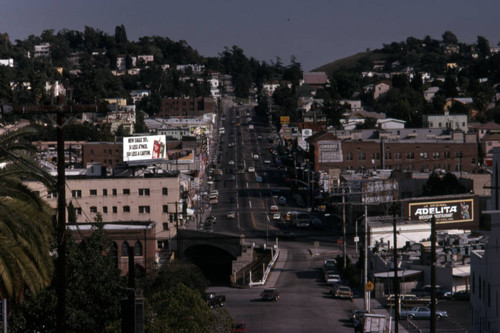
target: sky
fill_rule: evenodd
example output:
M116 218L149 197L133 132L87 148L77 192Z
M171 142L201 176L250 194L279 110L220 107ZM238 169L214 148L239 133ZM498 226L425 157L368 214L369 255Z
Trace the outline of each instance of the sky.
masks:
M309 71L328 63L357 53L380 48L385 44L404 41L410 36L422 39L427 35L439 40L445 31L452 31L462 43L475 43L478 36L483 36L495 47L500 40L500 1L492 0L308 0L143 0L0 0L0 33L7 33L12 41L25 39L30 35L40 36L43 31L51 29L56 33L62 29L82 31L88 26L112 35L118 25L124 25L130 42L145 36L163 36L175 41L184 40L204 57L214 57L234 45L242 48L246 56L270 63L280 58L283 64L288 65L292 56L301 64L303 70Z

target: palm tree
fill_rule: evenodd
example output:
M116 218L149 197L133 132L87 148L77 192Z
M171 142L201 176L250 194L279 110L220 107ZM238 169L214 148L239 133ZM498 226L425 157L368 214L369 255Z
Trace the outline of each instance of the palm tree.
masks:
M53 180L38 167L32 153L35 149L27 139L34 134L33 129L26 128L0 135L0 297L17 301L21 301L26 287L33 292L38 292L50 283L53 271L53 263L50 253L50 241L53 234L52 229L52 219L53 211L41 197L21 182L26 179L42 181L49 189L53 188Z

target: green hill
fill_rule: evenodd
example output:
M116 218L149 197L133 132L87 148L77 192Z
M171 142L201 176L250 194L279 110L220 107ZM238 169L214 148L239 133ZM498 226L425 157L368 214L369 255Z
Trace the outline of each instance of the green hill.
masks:
M339 59L330 63L320 66L312 71L320 71L325 72L329 75L334 72L340 70L367 70L365 71L371 70L373 65L373 61L380 60L386 60L387 54L368 52L361 52L354 55L345 58Z

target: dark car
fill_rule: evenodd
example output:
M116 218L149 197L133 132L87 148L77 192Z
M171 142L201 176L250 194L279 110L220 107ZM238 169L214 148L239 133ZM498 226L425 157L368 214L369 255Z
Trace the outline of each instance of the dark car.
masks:
M292 240L296 239L296 234L290 231L283 231L279 233L278 232L277 236L279 239L286 240Z
M463 290L461 291L455 292L452 297L454 300L465 301L469 301L470 299L470 292L465 290Z
M228 201L230 203L235 203L236 201L235 197L230 197Z
M247 332L247 328L245 323L243 322L237 322L239 323L234 323L232 326L232 333L234 333Z
M280 296L279 291L273 288L269 288L271 289L265 289L261 292L260 296L260 300L265 301L278 301Z

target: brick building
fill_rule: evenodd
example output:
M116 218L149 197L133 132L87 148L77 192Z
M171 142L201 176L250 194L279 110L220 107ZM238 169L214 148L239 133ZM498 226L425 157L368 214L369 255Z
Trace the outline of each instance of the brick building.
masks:
M472 172L478 168L479 154L477 140L474 134L466 134L460 131L454 132L445 132L435 129L396 129L392 130L367 130L337 131L317 134L308 139L314 153L315 171L321 170L325 171L337 168L343 170L391 169L428 172L438 169L455 172L459 171Z
M208 113L216 113L216 105L214 99L209 97L197 97L195 98L164 98L162 101L162 108L157 116L160 117L196 117Z

